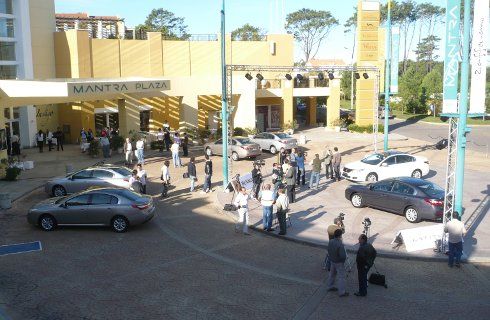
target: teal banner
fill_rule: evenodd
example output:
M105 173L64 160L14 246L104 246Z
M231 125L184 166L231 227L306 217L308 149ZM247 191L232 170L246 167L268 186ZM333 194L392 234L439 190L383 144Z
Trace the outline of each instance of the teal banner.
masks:
M398 94L398 83L399 61L399 55L400 37L399 28L392 28L392 49L391 60L390 93L393 94Z
M443 113L458 113L458 85L459 73L460 51L460 22L461 0L447 0L446 17L445 51L444 54L444 68L443 91Z

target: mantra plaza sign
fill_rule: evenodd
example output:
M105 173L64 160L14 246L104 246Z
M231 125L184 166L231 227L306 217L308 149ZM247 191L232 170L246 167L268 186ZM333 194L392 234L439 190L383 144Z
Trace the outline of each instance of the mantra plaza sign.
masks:
M106 94L129 93L134 93L149 92L170 90L170 80L127 80L125 81L114 81L100 82L96 81L92 82L72 82L68 83L68 92L69 96L85 95L90 94Z

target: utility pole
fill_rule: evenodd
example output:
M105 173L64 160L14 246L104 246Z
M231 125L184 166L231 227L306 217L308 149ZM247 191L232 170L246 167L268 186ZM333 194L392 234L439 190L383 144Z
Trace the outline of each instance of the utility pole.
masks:
M229 181L228 172L228 110L227 99L227 88L226 65L226 54L225 23L225 0L222 0L221 21L221 58L222 80L222 102L221 119L222 129L223 167L223 188L225 189L228 185Z
M471 23L470 19L471 7L471 0L464 0L464 12L463 39L462 44L463 48L462 52L461 79L460 96L458 125L457 144L456 178L455 193L454 210L458 212L460 217L463 213L462 199L463 197L464 173L465 162L466 140L466 134L470 132L470 128L466 128L467 122L469 86L469 53L470 31Z
M388 151L388 143L389 121L389 110L390 88L390 79L391 49L391 0L388 0L387 24L386 33L386 49L385 72L385 96L384 119L384 151Z

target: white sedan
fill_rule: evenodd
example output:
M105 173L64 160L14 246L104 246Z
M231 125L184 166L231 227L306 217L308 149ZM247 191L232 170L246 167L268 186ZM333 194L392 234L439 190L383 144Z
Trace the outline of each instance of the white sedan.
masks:
M429 162L427 158L394 151L390 151L386 152L372 154L359 161L349 163L344 166L342 175L345 179L359 182L363 181L374 182L389 178L402 177L409 176L407 177L421 178L429 173Z

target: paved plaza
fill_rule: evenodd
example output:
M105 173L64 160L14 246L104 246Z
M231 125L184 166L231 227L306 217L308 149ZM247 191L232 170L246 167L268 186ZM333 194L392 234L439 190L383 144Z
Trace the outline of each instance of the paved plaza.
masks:
M159 173L163 157L156 153L147 160L146 168L150 177L148 189L157 205L157 216L147 224L136 227L123 234L115 234L107 228L60 228L53 232L43 232L27 224L25 215L30 205L47 198L41 189L26 193L13 203L13 208L0 213L0 244L42 241L42 251L0 257L0 318L11 319L196 319L323 319L340 318L410 319L423 317L433 319L483 319L490 310L490 263L483 261L463 265L462 269L448 269L445 261L395 259L386 243L397 229L413 226L406 223L404 217L370 209L354 209L342 194L348 182L326 183L324 179L318 192L302 189L299 195L300 200L292 206L293 227L288 229L288 236L317 244L325 244L325 228L340 211L346 212L347 244L353 244L353 236L363 230L360 222L365 215L373 219L372 240L381 253L376 261L377 269L388 277L388 288L370 285L366 299L352 296L357 289L357 275L355 269L348 275L347 288L352 295L344 299L325 291L326 272L321 269L325 251L322 247L289 241L257 232L244 236L233 231L234 217L223 214L218 200L231 195L221 192L221 158L213 157L215 175L212 194L188 193L188 180L181 178L185 168L171 169L173 185L167 198L161 199ZM309 140L305 147L310 155L325 145L338 145L344 153L344 163L358 158L373 149L364 136L345 133L326 132L316 128L303 132ZM469 157L465 205L470 215L487 196L488 171L476 154ZM430 179L442 185L445 151L432 150L415 140L392 136L394 147L428 156L433 170ZM465 243L473 244L473 251L467 251L468 258L475 261L488 255L488 216L482 214L472 235ZM191 155L197 156L198 184L202 183L204 162L201 147L191 149ZM245 172L251 169L251 161L241 161L233 164L233 172ZM91 162L95 160L74 151L69 163L76 159ZM27 189L26 172L16 184ZM264 153L268 169L276 157ZM60 161L56 174L63 173L64 166ZM46 155L31 154L33 158ZM256 217L252 224L259 226ZM397 254L404 254L402 247Z

